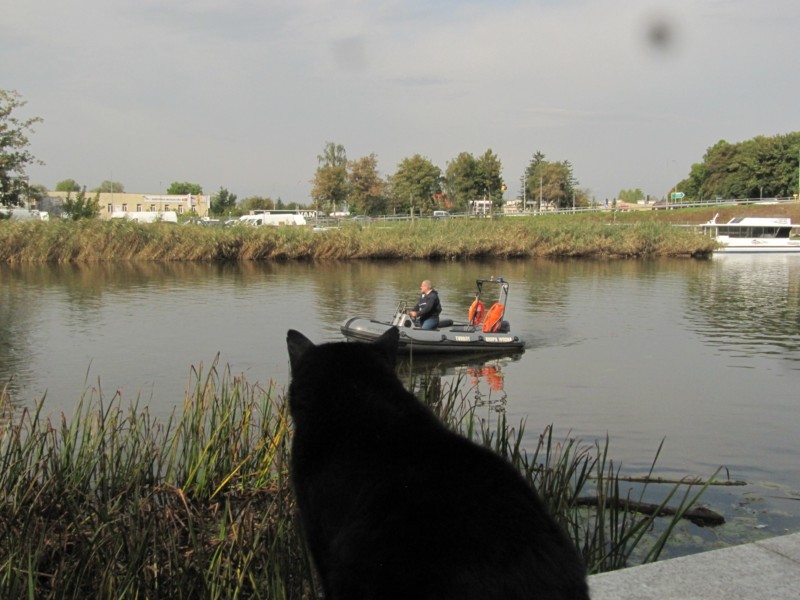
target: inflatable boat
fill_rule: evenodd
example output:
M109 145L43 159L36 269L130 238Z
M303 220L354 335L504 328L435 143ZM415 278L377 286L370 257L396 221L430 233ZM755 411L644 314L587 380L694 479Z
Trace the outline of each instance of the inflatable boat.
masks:
M390 328L395 326L400 332L400 351L419 353L471 353L518 352L524 350L525 342L512 332L510 324L505 318L505 310L510 284L501 278L476 279L477 292L465 322L456 324L452 319L441 319L437 329L424 330L417 326L408 313L409 308L406 302L400 301L391 321L380 321L362 317L352 317L345 320L340 327L342 334L350 341L374 341ZM481 298L484 285L498 285L500 289L499 300L486 310Z

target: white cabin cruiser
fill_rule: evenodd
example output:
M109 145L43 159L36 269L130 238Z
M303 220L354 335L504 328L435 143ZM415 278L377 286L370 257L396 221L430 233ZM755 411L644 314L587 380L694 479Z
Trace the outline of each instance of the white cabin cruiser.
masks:
M721 246L714 253L800 253L800 225L792 224L790 218L784 217L737 217L724 224L716 223L717 214L713 219L702 226L703 232L714 237Z

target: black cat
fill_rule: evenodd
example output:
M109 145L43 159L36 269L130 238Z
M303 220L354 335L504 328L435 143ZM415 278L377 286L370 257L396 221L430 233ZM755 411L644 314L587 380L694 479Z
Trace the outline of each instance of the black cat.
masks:
M327 600L441 600L588 599L585 570L576 548L547 512L535 492L509 463L490 451L450 431L402 385L394 370L399 332L392 328L373 344L346 342L315 345L300 333L290 329L287 338L292 377L288 395L294 424L291 468L302 528Z

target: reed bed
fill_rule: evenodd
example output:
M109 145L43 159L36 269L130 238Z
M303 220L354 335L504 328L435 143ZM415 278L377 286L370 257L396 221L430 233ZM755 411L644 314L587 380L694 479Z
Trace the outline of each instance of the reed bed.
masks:
M132 260L155 261L204 261L313 260L342 259L429 259L462 260L486 257L509 258L538 256L603 257L674 256L708 255L713 248L714 241L689 230L654 221L610 222L570 215L492 219L451 219L444 221L420 220L405 222L375 221L365 226L347 222L338 228L314 232L308 227L237 227L217 228L161 223L145 224L123 221L99 221L5 222L0 224L0 263L57 263Z
M0 598L246 598L307 599L316 597L313 571L296 527L295 508L288 475L291 430L286 404L273 385L253 385L214 364L206 371L193 369L182 410L162 423L136 401L126 407L118 395L106 401L99 385L87 391L72 416L45 417L42 402L34 410L11 410L6 398L0 428ZM608 443L588 445L569 439L557 443L548 427L530 454L522 446L524 423L511 428L502 413L494 421L478 416L478 405L460 381L446 386L433 376L407 382L448 426L493 449L513 463L536 488L579 547L592 573L626 567L635 549L644 561L656 560L680 514L672 518L657 537L651 533L656 517L633 514L617 508L623 503L603 502L593 509L578 505L577 498L588 493L623 502L631 492L623 491L607 452ZM699 497L685 492L680 509L688 509ZM664 498L664 504L677 493L677 486Z
M0 598L85 598L89 597L194 598L311 598L311 572L293 523L294 504L287 480L288 428L286 409L271 388L256 387L213 366L207 374L197 371L180 416L160 423L136 402L125 408L117 395L107 402L98 388L81 399L72 417L44 418L41 406L6 417L0 436Z
M514 428L508 422L504 411L500 411L494 419L478 417L479 401L470 401L461 389L462 381L441 386L437 377L421 385L422 396L451 428L477 441L511 462L536 489L551 513L569 534L581 552L589 573L599 573L620 569L630 565L656 561L668 544L671 535L682 519L698 502L719 471L700 484L684 486L675 484L664 491L652 491L653 486L647 483L658 458L656 454L645 482L635 489L621 481L619 470L609 456L609 439L588 444L571 437L559 441L553 438L553 426L547 426L539 436L536 448L525 449L522 445L526 423L522 421ZM662 498L651 513L645 515L622 507L638 505L649 495ZM669 505L675 512L668 518L658 516Z

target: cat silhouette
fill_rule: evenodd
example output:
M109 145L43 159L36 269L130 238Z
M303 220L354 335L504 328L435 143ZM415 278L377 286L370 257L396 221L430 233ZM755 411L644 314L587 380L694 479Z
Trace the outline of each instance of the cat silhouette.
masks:
M327 600L442 600L589 599L584 566L574 545L546 510L535 491L512 465L491 451L451 431L401 383L395 372L398 332L393 327L373 343L344 342L316 345L296 330L286 334L291 370L289 405L294 426L290 469L302 530Z

